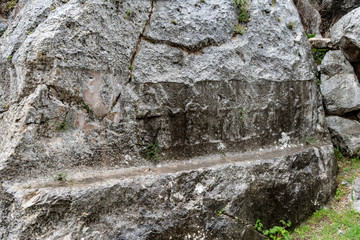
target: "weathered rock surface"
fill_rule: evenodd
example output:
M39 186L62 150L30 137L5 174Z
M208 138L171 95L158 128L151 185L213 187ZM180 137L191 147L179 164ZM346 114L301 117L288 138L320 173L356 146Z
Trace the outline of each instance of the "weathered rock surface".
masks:
M324 114L316 82L316 67L295 7L291 0L277 0L274 8L272 1L253 0L249 6L251 18L244 35L234 35L233 28L238 22L238 8L229 0L152 1L82 0L63 1L53 0L24 1L17 14L0 40L0 97L7 107L0 114L0 230L2 238L67 239L140 239L194 238L213 239L249 239L257 237L252 226L258 217L269 227L277 224L280 219L288 219L297 224L328 200L335 187L335 162L326 127ZM73 180L66 184L49 183L56 172L66 172ZM159 160L147 160L149 145L159 147ZM318 139L319 146L302 146L308 136ZM192 158L210 155L214 156L196 160ZM216 215L225 206L226 214Z
M326 118L327 123L332 139L333 144L338 147L345 153L349 156L359 155L360 145L360 123L355 120L351 120L344 118L336 116L331 116Z
M325 146L292 148L268 152L264 151L245 155L230 155L224 158L195 160L191 162L164 166L165 167L132 169L119 172L114 171L97 175L84 176L71 183L56 183L37 180L11 186L3 185L1 189L0 234L1 239L82 239L170 239L253 239L260 239L252 226L259 217L267 228L276 224L278 219L288 219L297 224L328 200L336 185L336 165L331 144Z
M254 1L250 6L251 20L248 24L248 30L244 35L233 37L232 29L237 22L236 7L227 0L202 3L195 1L176 1L170 5L165 1L114 2L110 1L72 1L64 3L48 0L24 5L18 16L9 27L9 34L1 38L0 92L4 94L0 97L11 106L6 114L1 116L0 167L2 176L8 178L25 178L35 174L47 174L51 172L80 167L125 167L146 165L146 147L151 144L159 143L162 159L183 159L198 155L218 152L217 147L220 142L226 145L228 151L243 151L273 146L284 132L290 136L292 144L303 143L306 136L324 134L322 111L315 81L315 70L310 50L295 9L291 1L279 2L278 7L262 1ZM92 109L84 112L84 102ZM294 27L291 31L287 24L294 22ZM189 29L197 29L191 38ZM171 20L176 20L178 24L174 25ZM204 13L204 20L198 13Z
M358 178L359 179L355 179L352 184L350 196L349 195L351 203L352 201L352 205L354 209L354 210L360 212L360 179Z
M324 49L335 50L339 50L339 47L332 43L330 38L322 38L314 37L309 39L310 46L313 48Z
M322 62L321 69L321 80L322 82L320 86L321 92L323 96L323 99L326 110L329 114L341 115L346 113L360 109L360 85L356 75L352 66L347 60L344 56L340 50L336 51L329 51L325 56Z
M354 9L360 7L360 1L356 0L348 0L344 1L332 0L293 0L297 7L303 24L305 29L309 33L320 33L324 37L328 37L330 28L345 15Z
M360 28L359 24L360 14L360 8L357 8L346 15L337 22L331 29L330 33L332 42L340 47L349 61L352 62L360 62Z

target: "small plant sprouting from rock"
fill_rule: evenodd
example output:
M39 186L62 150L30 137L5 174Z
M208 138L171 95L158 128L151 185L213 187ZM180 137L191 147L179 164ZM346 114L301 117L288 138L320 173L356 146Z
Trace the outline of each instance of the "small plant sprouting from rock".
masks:
M315 137L309 136L307 136L306 139L305 138L307 144L310 145L318 143L318 141Z
M314 38L316 35L316 33L312 34L305 33L308 39Z
M222 208L221 210L217 212L218 216L220 216L225 213L226 209L226 207Z
M238 20L238 25L237 23L233 29L233 30L235 34L240 34L240 35L244 34L247 30L246 23L250 21L250 16L248 8L249 7L248 0L233 0L234 4L235 4L239 11Z
M243 120L246 116L246 114L244 110L243 109L239 109L238 112L239 112L239 116L240 120Z
M8 110L10 106L9 105L8 103L4 101L0 98L0 108L7 110Z
M315 61L318 64L316 65L320 65L328 50L329 49L323 49L313 48L312 51L313 49L313 54Z
M217 147L217 148L220 152L221 156L224 157L226 156L226 147L224 143L220 142Z
M321 78L320 80L317 76L316 78L316 82L319 87L322 83Z
M244 25L240 24L236 24L233 30L235 34L239 34L242 35L247 31L247 27Z
M57 125L56 130L61 131L65 131L69 128L70 124L67 122L65 121Z
M126 15L126 20L129 20L130 16L130 10L127 10Z
M342 153L339 148L340 147L335 147L334 150L335 155L338 161L345 161L344 155Z
M91 111L91 109L87 103L82 103L84 104L80 107L87 113Z
M271 228L268 230L263 230L263 225L259 219L258 218L254 226L255 230L256 230L261 233L269 239L276 240L289 240L290 238L289 232L286 229L286 228L291 226L291 222L289 220L287 223L281 219L280 222L283 225L281 226L275 226Z
M67 180L67 174L63 172L60 172L58 173L53 177L54 181L66 182Z
M290 22L287 24L287 28L290 30L295 30L295 22Z
M11 0L6 6L7 10L10 11L15 8L18 0Z
M156 161L160 158L159 157L158 155L160 151L158 143L152 143L154 144L149 144L147 147L146 152L147 158L148 160L152 160Z

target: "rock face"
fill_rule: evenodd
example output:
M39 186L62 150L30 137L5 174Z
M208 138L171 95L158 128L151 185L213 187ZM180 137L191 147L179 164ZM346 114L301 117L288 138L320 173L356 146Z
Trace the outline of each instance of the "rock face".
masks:
M325 56L322 62L321 69L321 82L322 82L320 86L326 111L330 114L342 115L348 112L354 111L360 109L360 85L356 75L352 66L347 60L340 50L336 51L329 51Z
M28 238L35 239L145 239L196 239L262 239L255 231L253 225L258 217L268 226L274 223L274 219L290 219L296 224L326 201L335 187L335 163L331 145L322 147L309 147L273 152L262 152L262 160L258 153L241 156L231 155L225 158L202 161L194 161L189 164L169 165L164 168L152 168L149 173L148 168L127 171L88 178L77 178L73 185L38 182L27 182L26 185L4 186L1 191L3 201L1 207L6 210L1 213L0 236L4 239ZM214 167L189 170L194 167L203 167L211 161Z
M358 178L357 180L356 178L352 184L352 190L350 194L350 199L352 202L354 210L360 212L360 179Z
M356 0L348 0L344 1L332 0L293 0L297 7L303 24L305 29L309 33L320 33L324 37L328 37L330 28L345 15L354 9L360 7L360 1Z
M331 116L326 118L327 124L331 134L334 145L339 147L346 155L350 156L359 155L360 145L360 124L358 121L352 120L347 119L336 116Z
M340 47L343 51L347 58L351 62L360 62L360 27L358 23L360 16L360 8L357 8L346 15L331 28L331 38L332 42Z
M255 0L248 6L251 17L244 35L234 35L233 28L238 22L238 8L229 0L152 1L82 0L62 1L50 0L21 1L19 11L0 40L0 97L3 104L0 110L0 234L0 238L77 239L83 236L87 239L160 239L172 238L234 239L256 237L252 224L260 217L267 227L276 224L281 219L290 219L295 225L328 200L335 187L335 163L325 124L325 119L316 83L316 69L309 46L294 5L291 0L277 0L275 8L271 1ZM49 183L56 172L66 172L73 180L63 184ZM318 140L318 146L302 146L310 135ZM227 214L216 215L224 207ZM193 157L209 156L196 161Z

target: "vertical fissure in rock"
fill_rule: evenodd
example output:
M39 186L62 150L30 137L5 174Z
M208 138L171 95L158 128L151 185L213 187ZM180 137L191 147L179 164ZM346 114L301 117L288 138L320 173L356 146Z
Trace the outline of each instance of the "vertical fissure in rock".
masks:
M130 60L130 64L129 68L130 70L130 74L129 83L132 80L133 66L135 59L140 49L140 45L143 37L145 33L147 26L149 26L151 21L152 13L153 15L154 4L154 0L151 0L151 7L148 20L147 21L144 26L143 30L139 36L135 49L135 50Z

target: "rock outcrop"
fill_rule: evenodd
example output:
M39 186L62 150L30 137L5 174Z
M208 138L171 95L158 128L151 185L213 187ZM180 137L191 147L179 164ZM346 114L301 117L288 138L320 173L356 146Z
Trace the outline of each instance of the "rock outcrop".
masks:
M251 17L248 23L239 23L239 9L229 0L120 1L78 0L67 1L49 0L20 1L19 11L0 39L0 96L2 103L0 110L0 238L13 239L27 237L37 239L153 239L249 239L258 236L252 226L258 217L267 227L278 223L279 219L290 220L296 225L329 200L336 186L336 164L325 123L325 118L316 81L316 68L308 42L294 5L291 0L277 0L275 7L272 1L254 0L247 6ZM58 172L68 173L66 183L55 183L51 177ZM317 145L304 145L308 136L316 140ZM244 30L243 34L234 35L236 24Z
M352 156L359 155L360 145L360 123L355 120L351 120L344 118L336 116L330 116L326 118L327 124L331 134L334 145L338 147L342 152L348 156Z
M320 87L323 97L325 107L328 114L337 115L343 115L346 113L353 111L360 110L360 85L356 75L355 74L353 66L347 60L340 50L335 51L329 51L325 56L320 67L321 71L321 83Z
M303 24L305 29L309 33L314 33L319 34L320 32L323 37L328 37L330 28L345 15L354 9L360 7L360 1L356 0L339 1L337 0L293 0L297 7Z

